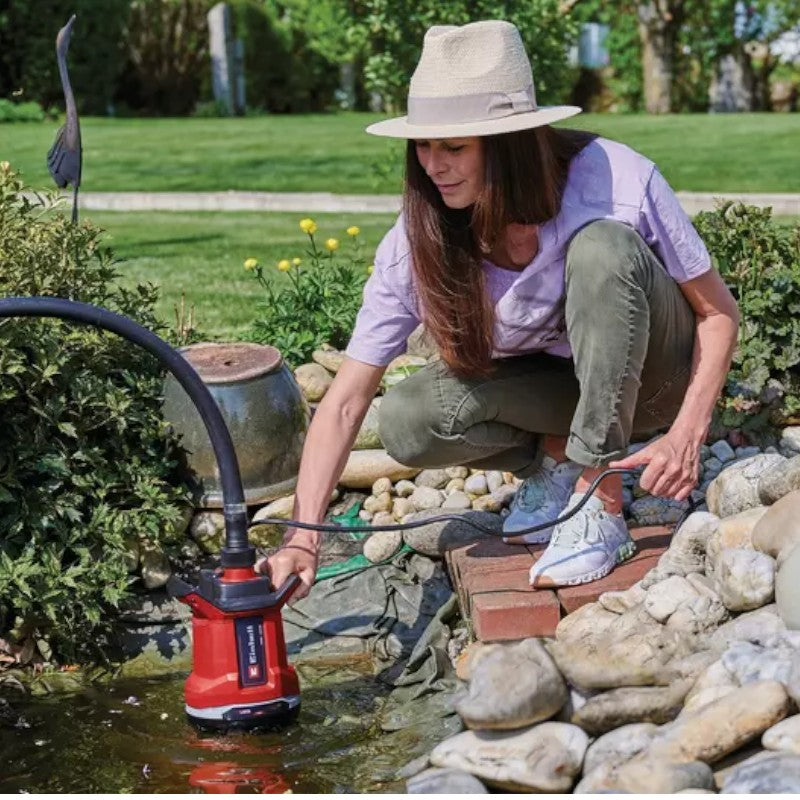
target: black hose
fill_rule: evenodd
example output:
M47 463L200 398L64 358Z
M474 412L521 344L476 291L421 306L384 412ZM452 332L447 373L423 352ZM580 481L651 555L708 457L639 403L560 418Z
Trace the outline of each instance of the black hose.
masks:
M225 521L226 541L221 553L222 567L248 567L255 562L255 551L247 539L247 513L238 462L231 437L221 413L209 390L194 369L179 352L153 333L129 318L89 304L59 298L39 297L22 298L12 297L0 300L0 317L52 317L81 322L115 333L142 347L155 356L166 369L173 374L195 405L206 428L213 448L219 469Z

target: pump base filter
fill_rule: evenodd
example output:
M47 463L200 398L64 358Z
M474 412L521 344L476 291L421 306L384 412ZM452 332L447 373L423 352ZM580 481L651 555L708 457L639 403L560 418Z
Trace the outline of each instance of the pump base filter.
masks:
M280 729L289 725L297 718L300 710L300 695L295 695L259 704L242 704L202 708L193 708L187 704L185 707L187 718L197 729L219 732L237 731L252 732Z

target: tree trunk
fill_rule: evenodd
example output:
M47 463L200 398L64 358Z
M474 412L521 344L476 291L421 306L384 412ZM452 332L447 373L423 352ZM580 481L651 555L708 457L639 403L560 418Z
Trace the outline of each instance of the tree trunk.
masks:
M715 65L711 83L709 87L709 111L718 113L733 112L745 112L758 110L762 104L757 79L751 63L750 57L741 43L737 43L734 47L720 56Z
M672 109L671 91L673 78L676 36L682 17L682 0L651 0L651 2L637 3L638 28L642 47L643 80L645 108L648 113L658 114L669 113Z

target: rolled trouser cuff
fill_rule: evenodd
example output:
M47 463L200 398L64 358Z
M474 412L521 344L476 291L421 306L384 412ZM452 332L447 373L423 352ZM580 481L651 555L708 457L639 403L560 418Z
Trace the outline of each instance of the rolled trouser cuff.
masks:
M573 434L569 436L565 451L567 458L578 464L587 467L600 467L608 465L610 462L624 458L627 454L627 447L613 450L606 453L596 453L589 450L579 438Z

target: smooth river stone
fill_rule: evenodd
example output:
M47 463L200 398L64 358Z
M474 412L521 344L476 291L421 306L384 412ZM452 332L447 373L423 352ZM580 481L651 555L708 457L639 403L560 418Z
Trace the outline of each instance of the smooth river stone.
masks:
M746 685L664 726L654 738L646 753L648 757L662 758L673 761L700 761L711 763L736 750L750 740L760 735L787 715L790 705L790 700L782 684L770 680Z
M409 779L406 783L407 794L450 794L454 795L484 793L489 793L484 785L474 776L466 772L459 770L436 768L430 768Z
M453 510L457 511L462 510L466 510L472 508L472 502L468 496L462 491L456 490L448 494L441 507L444 510Z
M409 499L417 511L425 511L433 509L437 509L442 505L444 498L443 493L439 490L425 486L418 486Z
M540 640L530 638L514 644L491 644L482 649L480 656L472 665L468 696L456 705L456 709L469 729L517 729L548 719L558 713L567 700L567 688L564 680ZM513 691L509 691L509 678L513 675Z
M345 358L345 354L332 348L330 349L323 349L317 350L312 353L312 360L334 374L337 373Z
M590 744L587 750L583 766L585 776L602 764L607 763L617 764L626 761L646 750L659 727L651 723L634 723L624 725L600 736Z
M762 475L758 484L759 497L764 505L771 505L790 493L800 489L800 456L795 456Z
M708 765L699 761L683 762L672 762L666 759L662 759L639 756L620 764L607 762L585 775L575 788L574 793L607 793L656 794L672 794L688 788L712 789L714 785L713 772Z
M392 557L400 548L402 544L402 531L398 530L396 531L379 531L372 534L364 543L363 554L371 563L380 563Z
M673 614L682 603L691 601L698 597L698 592L685 578L679 575L673 575L658 583L653 585L648 589L644 602L644 609L657 621L663 623Z
M740 548L734 549L727 548L722 550L716 561L714 576L714 588L725 606L732 611L747 611L757 609L772 602L774 596L776 567L775 560L770 556L754 550Z
M789 551L800 542L800 491L794 491L780 499L768 509L755 526L752 537L753 545L756 549L781 561L787 556Z
M445 487L450 479L447 473L444 469L424 469L418 474L414 480L415 486L424 486L436 489L441 489Z
M777 609L781 619L789 630L800 630L800 544L790 549L787 556L783 560L777 572L775 583L775 596Z
M330 373L322 366L316 363L310 363L301 365L294 370L294 376L303 395L308 402L320 402L332 384L333 379Z
M662 554L656 566L646 574L641 583L645 589L671 575L685 575L704 570L707 542L717 528L720 521L717 516L708 512L696 511L688 517L672 537L669 548Z
M338 483L348 488L370 489L377 479L388 476L393 483L401 479L413 477L419 472L419 468L407 467L394 460L385 450L366 450L352 451Z
M548 644L548 648L560 670L571 684L584 689L612 689L621 686L647 686L667 683L675 675L668 665L671 660L688 655L692 650L693 638L680 631L668 629L653 620L648 613L639 607L621 615L602 610L613 619L605 629L587 630L576 638L558 639Z
M721 518L731 516L747 509L762 505L758 491L758 482L762 475L785 460L782 456L775 454L762 454L734 463L726 468L711 482L706 491L706 500L709 510Z
M432 523L404 531L403 536L405 543L418 552L431 557L442 557L448 550L488 539L495 539L496 535L484 533L471 525L466 520L473 520L481 525L499 534L502 529L502 519L497 515L486 512L468 511L463 514L463 520L454 520ZM405 522L422 520L442 513L441 508L436 510L419 512L408 515Z
M800 755L800 714L796 714L781 721L764 732L761 741L762 746L769 750L782 751Z
M592 697L572 715L571 722L578 725L592 736L598 736L621 726L637 723L647 723L662 724L673 720L680 712L685 698L693 683L692 679L674 682L668 686L660 687L624 687L599 694Z
M755 794L800 794L800 756L788 753L770 753L758 755L741 763L726 775L722 788L720 793Z
M754 611L745 612L722 625L707 637L705 644L710 648L723 652L733 643L740 640L761 641L766 637L786 631L787 627L779 616L776 604L770 604Z
M512 791L531 791L551 793L567 792L571 789L575 776L579 774L588 743L588 736L578 726L557 722L545 722L520 731L465 731L440 743L430 754L431 765L467 771L491 786Z

